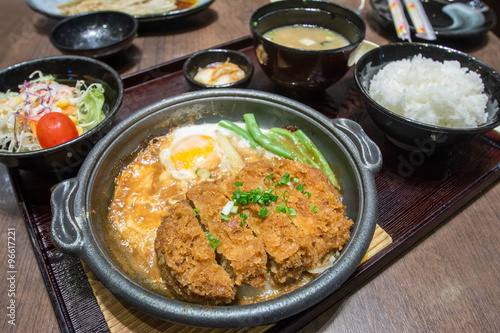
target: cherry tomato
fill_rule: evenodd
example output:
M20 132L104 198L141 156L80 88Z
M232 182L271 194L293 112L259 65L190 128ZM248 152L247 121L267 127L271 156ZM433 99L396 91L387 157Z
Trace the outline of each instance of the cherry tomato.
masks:
M49 148L66 142L78 137L78 131L75 124L73 122L67 115L57 112L50 112L41 117L36 126L37 138L42 148Z

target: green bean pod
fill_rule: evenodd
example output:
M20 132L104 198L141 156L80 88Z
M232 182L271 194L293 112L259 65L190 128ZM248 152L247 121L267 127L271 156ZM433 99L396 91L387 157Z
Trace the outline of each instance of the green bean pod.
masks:
M236 134L242 137L249 142L249 143L252 148L256 148L259 147L259 143L255 141L255 140L250 133L236 124L228 120L222 120L220 121L219 121L218 125L224 128L228 129L232 131Z
M301 130L297 130L294 134L304 145L319 163L323 172L329 179L336 188L338 188L338 183L328 163L322 154L309 137Z
M280 156L290 159L295 159L292 153L275 144L271 139L261 132L261 131L257 124L254 114L250 113L247 113L243 115L248 131L255 140L262 146L266 149Z
M320 168L320 165L313 160L307 151L307 150L297 137L291 132L283 128L273 128L269 131L283 136L289 139L295 146L297 150L303 157L306 161L307 162L303 164L308 164L314 167L319 168Z
M297 161L303 164L307 164L307 162L303 156L290 145L285 141L283 137L278 134L270 132L267 136L275 143L280 146L284 149L290 151L294 156L293 160Z

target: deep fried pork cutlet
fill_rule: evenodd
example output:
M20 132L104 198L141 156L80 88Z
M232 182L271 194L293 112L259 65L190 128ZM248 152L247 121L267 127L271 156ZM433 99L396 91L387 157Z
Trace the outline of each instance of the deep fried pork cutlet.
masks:
M207 239L205 233L200 226L192 207L188 201L182 201L172 205L157 231L157 236L155 242L155 248L157 255L157 262L168 285L179 295L188 302L204 304L218 304L231 302L235 296L236 290L233 282L228 273L217 263L214 252Z
M246 211L248 216L248 226L263 240L271 262L271 271L274 275L275 280L281 283L287 283L299 280L304 271L314 268L320 264L322 258L333 249L340 249L349 240L352 223L345 215L345 208L341 202L339 193L324 174L319 169L286 159L277 159L272 162L267 160L251 163L236 176L236 180L242 183L241 190L249 191L260 186L266 189L273 188L275 192L286 196L286 201L281 197L278 202L284 202L287 208L295 209L296 214L288 214L282 210L277 212L275 206L270 207L268 216L264 218L257 216L261 206L257 204L251 204ZM290 180L287 185L280 182L286 174ZM230 191L237 190L234 185L228 185Z
M350 238L350 229L353 223L347 217L338 192L321 170L288 159L275 159L248 163L239 173L216 180L208 180L193 186L187 193L188 200L174 205L162 222L157 234L156 247L158 262L169 285L188 301L207 304L228 303L234 296L235 287L245 283L255 287L265 285L268 279L268 272L276 284L288 287L299 283L307 271L315 268L336 251L341 249ZM239 211L224 218L220 213L229 201L234 201ZM214 252L204 234L206 230L220 242ZM239 201L241 197L261 193L247 202ZM264 203L260 200L264 193L271 199ZM194 215L192 206L199 212L199 221Z
M270 270L275 280L280 283L285 283L297 280L310 265L310 258L307 253L312 243L311 239L305 232L294 225L286 214L276 213L274 209L269 209L269 215L264 218L257 215L261 209L261 205L254 203L244 208L243 213L249 217L246 220L249 228L263 241L270 260ZM231 197L233 192L238 188L233 184L237 181L242 183L240 190L246 192L256 189L259 185L266 189L270 184L271 180L266 181L266 177L274 173L280 171L275 169L272 163L266 160L248 164L245 168L240 171L234 179L229 179L225 182L227 194Z
M274 169L279 171L275 172L276 177L283 177L284 172L290 173L291 177L296 179L297 183L291 180L292 187L289 191L290 195L287 201L287 206L295 209L297 215L289 217L293 224L304 231L307 235L311 236L312 242L311 250L309 253L312 259L311 264L313 268L317 266L325 255L333 249L341 250L343 246L350 238L350 229L353 223L345 214L345 207L341 201L341 197L337 190L324 173L319 169L296 162L288 160L276 160L274 164ZM303 192L297 189L297 184L303 185Z
M254 287L258 287L264 285L267 279L267 268L266 270L267 257L263 242L259 238L255 237L251 230L242 226L236 218L226 221L222 219L221 212L230 199L226 197L221 187L221 179L213 182L208 181L200 183L192 187L187 193L187 198L192 201L199 213L200 221L213 237L220 241L220 243L216 250L223 257L224 265L231 273L234 278L236 284L246 283Z

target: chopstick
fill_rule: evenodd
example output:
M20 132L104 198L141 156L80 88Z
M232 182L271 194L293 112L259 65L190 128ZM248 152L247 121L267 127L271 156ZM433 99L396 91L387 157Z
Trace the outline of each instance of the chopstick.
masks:
M428 17L420 1L421 0L403 0L411 20L416 31L416 36L419 38L429 40L436 40L436 36L434 32L433 28L429 21Z
M409 26L404 13L403 9L399 0L388 0L390 11L397 34L398 37L403 40L407 40L411 42L411 38Z
M429 40L436 40L436 35L425 11L420 1L421 0L403 0L411 20L416 31L416 36L419 38ZM390 11L397 34L399 39L411 41L411 37L409 25L404 13L404 10L401 4L400 0L388 0Z

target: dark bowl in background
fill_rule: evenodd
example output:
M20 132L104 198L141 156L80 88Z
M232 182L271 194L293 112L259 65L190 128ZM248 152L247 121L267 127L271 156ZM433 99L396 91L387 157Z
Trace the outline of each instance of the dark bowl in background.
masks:
M350 55L365 38L366 26L362 18L355 12L345 7L330 2L311 0L288 0L275 2L262 6L253 13L250 20L250 29L254 42L255 52L259 63L266 75L280 88L293 93L302 94L321 92L335 83L343 77L349 69L348 60ZM332 30L346 37L351 43L345 47L329 50L304 50L291 48L277 44L263 37L263 34L272 29L295 24L317 26Z
M227 49L209 49L197 52L188 58L183 65L183 73L186 79L192 88L197 89L224 88L246 88L250 82L253 75L254 69L252 62L248 56L241 52ZM225 62L228 58L231 63L238 65L245 73L245 77L238 81L231 83L220 85L209 85L195 80L194 78L199 69L203 68L211 64L221 62Z
M204 327L252 327L268 324L294 315L314 305L332 293L343 284L356 269L364 256L373 236L377 217L377 193L374 178L382 163L380 150L366 135L359 124L347 119L329 119L315 110L295 101L278 95L246 89L208 89L184 94L155 103L137 112L121 122L96 145L85 161L76 177L62 182L53 190L51 201L53 214L52 239L59 250L81 258L111 292L132 305L150 314L173 322ZM279 127L292 124L299 126L316 144L337 174L347 214L354 222L350 239L333 265L309 283L287 294L268 301L247 305L208 306L179 301L156 293L139 284L123 272L107 246L103 232L104 224L108 222L109 206L114 194L114 180L122 168L132 161L144 144L154 137L167 134L172 128L189 124L217 123L223 119L239 122L243 121L243 113L253 112L261 128Z
M129 14L113 11L98 11L69 17L59 22L53 27L49 36L51 43L64 53L68 54L85 56L97 58L104 58L118 53L126 49L132 44L138 29L138 20Z
M4 92L8 90L19 91L18 86L28 79L32 73L39 70L46 74L52 74L59 83L74 86L77 80L83 80L88 85L95 83L101 83L104 89L105 101L103 108L106 116L104 120L95 127L77 138L68 142L49 148L26 152L9 152L0 150L0 162L7 166L41 172L55 173L59 178L64 178L64 175L74 174L96 142L104 136L112 127L112 121L123 100L123 83L118 73L108 65L98 60L86 57L68 55L43 58L28 61L14 65L0 71L0 91Z
M391 141L402 148L411 150L416 148L421 149L441 149L449 147L461 142L465 142L480 134L487 132L500 125L500 113L498 108L500 95L500 74L488 65L465 53L444 46L422 43L395 43L381 46L368 52L359 59L355 66L354 73L355 81L360 91L366 110L373 121L386 135ZM371 98L368 92L370 81L379 69L388 63L404 59L409 59L419 54L436 61L455 60L461 63L461 67L466 67L480 75L485 87L485 92L489 97L486 110L489 115L486 123L474 128L452 128L430 125L410 119L395 113L385 108Z

